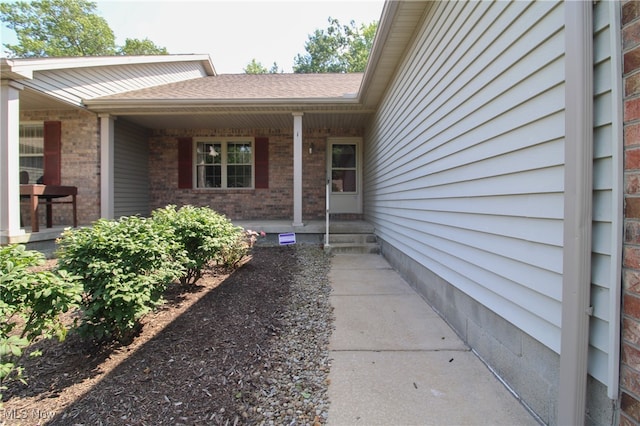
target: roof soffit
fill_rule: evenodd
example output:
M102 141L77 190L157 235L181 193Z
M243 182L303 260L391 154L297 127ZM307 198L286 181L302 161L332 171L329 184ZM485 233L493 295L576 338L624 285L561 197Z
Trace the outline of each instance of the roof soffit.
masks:
M415 37L416 32L424 18L426 12L432 5L433 1L386 1L382 13L379 26L359 92L359 99L366 106L377 106L401 62L410 43Z

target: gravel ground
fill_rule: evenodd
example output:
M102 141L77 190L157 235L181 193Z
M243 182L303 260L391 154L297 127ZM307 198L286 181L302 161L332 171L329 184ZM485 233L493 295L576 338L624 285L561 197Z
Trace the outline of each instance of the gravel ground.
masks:
M250 422L279 425L318 424L326 422L329 405L327 393L330 364L328 345L333 323L332 309L329 302L330 288L327 275L329 266L327 257L316 248L296 248L298 269L292 277L289 296L289 306L282 312L280 326L280 338L278 344L272 347L265 365L276 364L275 373L267 376L253 372L253 376L268 385L255 392L257 403L243 405L242 417Z
M195 286L187 289L176 285L167 297L167 303L157 312L145 318L141 334L129 346L97 349L73 336L62 343L42 341L43 356L29 361L27 365L28 386L13 386L5 395L4 409L0 409L0 425L216 425L318 425L326 422L329 405L327 392L330 363L328 345L333 326L333 315L329 300L330 288L328 277L330 259L319 246L298 245L287 247L254 247L253 257L232 274L212 267Z

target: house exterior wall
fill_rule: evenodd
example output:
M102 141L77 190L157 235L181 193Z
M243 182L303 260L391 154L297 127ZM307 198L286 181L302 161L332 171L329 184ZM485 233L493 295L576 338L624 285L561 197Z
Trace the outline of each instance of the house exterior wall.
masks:
M620 386L620 426L640 425L640 36L640 3L636 1L625 1L622 5L622 27L624 118L624 152L625 186L624 190L625 206L624 228L625 232L622 284L623 284L622 343Z
M293 127L290 129L230 129L166 130L155 131L150 139L149 173L150 177L150 204L152 209L164 207L166 204L208 206L234 220L266 219L293 219ZM236 190L178 189L178 151L177 138L186 137L235 137L240 136L269 138L269 187L265 189ZM340 130L313 129L304 131L302 159L303 187L303 220L316 220L323 219L325 214L325 167L326 141L328 137L351 136L362 136L362 130ZM309 153L309 144L313 144L313 153Z
M139 215L146 216L150 215L149 196L149 143L148 138L150 132L146 129L128 122L124 118L115 121L114 150L114 217L118 218L122 216Z
M429 9L366 135L365 166L365 218L375 226L385 256L546 424L556 424L561 327L563 268L565 85L565 14L563 2L439 2ZM611 345L617 321L609 315L616 312L610 290L616 291L615 265L619 261L611 242L616 211L612 181L620 168L612 167L614 143L611 113L596 117L594 163L594 280L592 297L596 313L592 321L588 391L587 424L611 424L614 404L607 396L607 384L613 383L608 363L618 352ZM612 108L610 52L599 48L611 41L609 2L597 2L594 11L594 73L596 77L595 112Z
M26 111L21 113L20 120L37 122L52 121L61 121L61 185L78 187L77 203L78 225L86 225L100 218L100 193L99 122L95 114L79 110L52 110L48 111ZM52 208L54 226L66 225L70 227L73 223L71 205L63 204L56 204ZM25 206L21 206L21 216L26 224L29 219L29 209ZM40 222L44 227L45 221L45 208L39 208Z

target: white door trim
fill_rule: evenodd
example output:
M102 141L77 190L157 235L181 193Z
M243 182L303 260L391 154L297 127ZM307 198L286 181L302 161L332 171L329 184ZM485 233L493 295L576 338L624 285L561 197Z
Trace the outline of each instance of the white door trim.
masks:
M327 139L327 149L326 168L327 176L331 183L329 210L330 213L348 213L361 214L363 211L363 189L362 185L363 177L362 164L363 166L362 137L336 137ZM332 145L352 144L356 146L356 190L353 192L348 192L342 193L334 190L332 175Z

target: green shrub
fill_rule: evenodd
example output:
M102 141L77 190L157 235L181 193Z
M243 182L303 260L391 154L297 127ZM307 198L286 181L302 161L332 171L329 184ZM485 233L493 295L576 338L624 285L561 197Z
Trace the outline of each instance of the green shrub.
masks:
M248 229L236 234L234 242L226 245L220 253L218 263L225 265L226 267L235 268L238 264L249 252L259 237L264 237L266 233L262 232L259 233Z
M179 242L187 254L186 272L179 280L184 284L194 284L202 275L203 268L211 261L230 266L228 258L228 253L235 250L243 233L242 228L235 226L224 216L207 207L196 207L187 205L177 209L172 204L162 209L155 210L152 215L154 220L164 226L173 228L177 242Z
M85 293L82 304L83 316L79 331L84 335L103 341L116 339L122 341L130 339L139 326L140 318L162 302L162 294L168 284L183 274L184 255L176 241L171 228L162 226L150 219L133 216L114 221L102 219L97 221L90 227L65 230L58 242L59 268L82 277Z
M32 268L44 263L44 256L39 252L27 250L21 245L0 246L0 390L12 379L22 380L22 368L19 364L25 348L38 338L49 338L56 336L60 341L66 337L67 329L60 319L61 314L78 305L81 300L82 287L76 278L63 271L53 271L47 270L33 271ZM32 351L29 355L39 355L39 351Z

